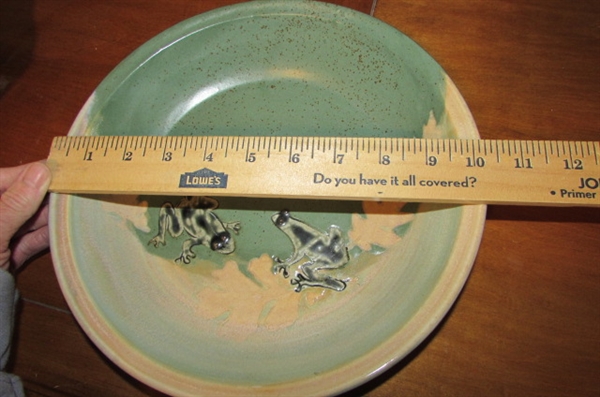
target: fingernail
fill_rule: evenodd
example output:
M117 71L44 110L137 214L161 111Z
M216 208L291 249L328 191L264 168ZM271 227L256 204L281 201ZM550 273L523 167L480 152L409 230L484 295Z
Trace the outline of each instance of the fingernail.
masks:
M31 187L38 189L46 189L50 182L51 175L49 169L44 165L40 163L32 163L28 168L23 176L23 182Z

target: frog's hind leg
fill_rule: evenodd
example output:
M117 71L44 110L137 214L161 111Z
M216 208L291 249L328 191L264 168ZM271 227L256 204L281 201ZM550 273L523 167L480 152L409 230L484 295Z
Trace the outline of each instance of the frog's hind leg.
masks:
M295 278L291 280L291 284L296 286L295 291L298 292L307 287L318 287L332 289L336 291L342 291L346 288L346 284L344 281L328 276L321 280L309 280L303 275L300 272Z
M332 289L336 291L343 291L346 287L346 283L343 281L330 276L323 276L318 273L322 270L330 270L340 267L332 265L328 266L322 262L306 262L300 266L301 272L297 273L295 278L291 280L291 284L296 286L295 291L299 292L306 287L319 287Z
M156 247L160 244L165 245L165 235L168 230L171 236L175 238L179 236L183 233L183 225L181 225L175 213L175 209L170 202L165 202L161 208L159 214L159 230L156 236L150 240L148 244L152 244Z

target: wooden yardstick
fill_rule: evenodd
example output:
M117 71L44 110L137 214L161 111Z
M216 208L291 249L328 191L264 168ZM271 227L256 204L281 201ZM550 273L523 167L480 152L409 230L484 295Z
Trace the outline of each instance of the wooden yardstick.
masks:
M507 204L569 206L600 206L600 142L559 141L418 139L414 138L367 138L236 136L100 136L78 137L61 136L54 139L47 163L53 175L50 191L64 193L182 195L231 196L347 200L377 200L418 202Z

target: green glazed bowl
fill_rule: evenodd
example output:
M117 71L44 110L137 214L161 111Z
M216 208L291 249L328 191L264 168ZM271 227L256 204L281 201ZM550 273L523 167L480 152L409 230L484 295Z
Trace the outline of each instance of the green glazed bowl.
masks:
M328 395L346 391L380 374L415 348L442 320L463 287L477 252L485 216L485 206L450 206L397 203L374 203L228 198L215 201L166 197L52 195L51 202L51 245L57 276L70 307L85 332L110 359L143 382L168 394L193 396ZM302 135L478 138L472 115L451 80L434 60L405 35L372 17L330 4L290 1L249 2L220 9L189 19L160 34L131 54L103 81L83 107L69 135ZM297 292L292 280L310 281L306 273L292 267L288 279L272 267L302 248L304 255L297 265L314 260L332 264L333 270L320 270L320 280L335 281L341 290L312 285ZM319 256L278 229L271 219L287 208L303 232L326 242L336 255ZM206 227L206 219L229 232L236 246L226 254L207 243L216 229ZM184 205L193 201L197 223L190 225ZM193 255L186 252L193 239Z

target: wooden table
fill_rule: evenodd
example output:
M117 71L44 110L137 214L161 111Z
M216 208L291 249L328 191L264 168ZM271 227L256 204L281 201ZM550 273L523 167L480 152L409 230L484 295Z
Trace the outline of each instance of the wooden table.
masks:
M382 376L352 392L347 396L445 396L599 396L600 388L600 210L579 208L536 208L491 206L475 268L460 298L442 324L416 351ZM473 113L483 138L596 140L600 139L600 1L529 0L511 1L427 0L379 0L376 5L370 0L347 0L339 2L370 14L400 29L422 45L446 70L462 92ZM216 7L237 2L232 0L188 1L183 0L137 1L4 0L1 4L0 163L3 167L45 158L52 136L65 135L87 97L113 67L139 45L181 20ZM161 395L136 381L108 361L89 341L72 317L57 284L49 253L44 253L17 276L23 299L16 332L16 347L9 369L23 378L29 396L128 396Z

